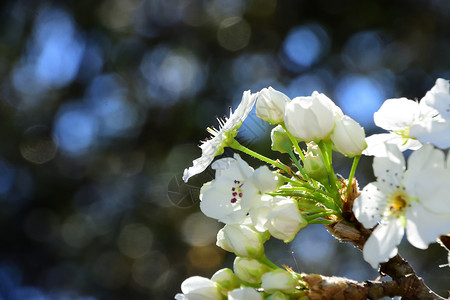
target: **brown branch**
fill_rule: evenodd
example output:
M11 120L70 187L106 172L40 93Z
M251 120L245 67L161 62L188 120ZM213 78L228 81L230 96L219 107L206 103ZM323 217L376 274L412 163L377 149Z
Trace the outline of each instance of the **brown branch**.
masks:
M308 284L309 290L307 295L308 299L315 300L325 300L334 299L339 300L378 299L386 296L391 297L398 296L402 291L404 287L393 281L384 282L368 281L361 283L345 278L337 277L330 277L314 274L302 274L303 280Z

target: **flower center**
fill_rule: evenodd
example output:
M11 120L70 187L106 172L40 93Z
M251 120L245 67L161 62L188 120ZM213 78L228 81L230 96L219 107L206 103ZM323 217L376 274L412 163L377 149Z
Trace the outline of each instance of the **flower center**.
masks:
M394 192L389 200L388 205L389 212L397 216L404 214L406 208L410 206L409 199L408 195L402 190L396 190L398 191Z
M235 203L239 201L242 197L242 191L241 187L243 186L243 182L242 184L239 180L234 180L234 185L231 189L231 191L232 197L230 201L231 203Z

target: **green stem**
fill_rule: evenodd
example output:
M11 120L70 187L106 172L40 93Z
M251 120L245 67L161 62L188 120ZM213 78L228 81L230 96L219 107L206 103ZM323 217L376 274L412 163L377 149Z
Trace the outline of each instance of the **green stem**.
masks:
M339 205L340 199L336 177L334 170L332 166L332 162L331 153L329 153L328 148L324 141L320 141L318 144L320 150L324 159L324 163L327 170L328 175L330 182L332 191L329 191L333 193L334 193L335 197L333 197L334 201Z
M361 155L354 157L353 163L352 166L348 180L346 193L345 196L346 198L350 190L352 185L352 181L354 177L356 170L358 164L361 157Z
M305 160L305 158L301 148L300 147L297 141L287 129L285 125L283 124L281 124L282 127L286 132L288 136L291 141L291 142L294 146L300 157L303 163Z
M266 259L268 258L264 255L258 259L258 261L272 268L273 269L279 269L279 267L275 264L270 261L271 260Z
M286 166L278 162L266 157L243 146L238 142L234 139L228 146L236 150L242 151L243 152L269 164L273 165L289 174L291 174L292 171Z
M304 216L304 217L308 222L308 224L311 220L312 221L321 217L333 215L337 212L334 211L329 211L325 212L319 213L309 216Z
M308 223L311 224L318 224L329 225L337 222L335 221L322 219L320 220L313 220L310 222Z

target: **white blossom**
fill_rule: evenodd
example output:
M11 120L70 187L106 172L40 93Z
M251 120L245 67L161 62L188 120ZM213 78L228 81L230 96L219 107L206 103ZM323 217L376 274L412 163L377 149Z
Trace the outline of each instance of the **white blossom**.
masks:
M367 147L365 140L365 133L363 128L356 121L351 118L347 116L343 116L342 118L337 120L335 127L331 135L331 139L334 145L338 151L347 156L350 157L361 155L362 151Z
M218 300L223 299L219 291L217 284L210 279L199 276L194 276L186 279L181 285L182 294L178 293L175 297L176 300Z
M264 250L263 244L266 239L266 235L264 235L260 232L256 230L250 222L245 222L244 220L243 224L227 224L220 230L217 235L217 246L218 246L227 251L232 252L239 256L246 257L251 257L258 258L263 254Z
M442 151L435 149L430 145L425 145L420 149L412 153L408 160L408 170L406 170L404 158L399 149L394 145L386 145L385 156L374 158L373 167L377 181L368 184L363 190L360 196L355 200L353 210L357 219L368 229L380 222L364 245L363 254L366 261L376 268L379 263L384 262L397 254L397 246L400 242L406 229L408 241L414 246L421 249L426 249L430 243L434 242L439 235L447 232L450 227L450 202L448 198L450 191L450 172L445 166L444 155Z
M290 198L279 196L274 197L266 195L261 198L261 204L249 212L253 222L257 230L264 231L268 230L271 235L286 242L292 241L295 237L299 230L307 225L307 221L301 216L295 202Z
M379 156L385 155L383 144L385 143L397 145L401 151L408 150L418 150L422 145L422 143L430 143L441 148L450 148L450 100L449 81L439 78L434 85L419 102L405 98L391 99L386 100L381 107L374 115L374 121L376 125L390 132L389 133L377 134L371 136L366 139L368 147L362 154Z
M442 149L450 148L450 86L449 81L439 78L436 82L435 86L429 91L421 101L422 102L438 111L440 115L436 115L432 118L427 119L422 122L413 125L410 131L410 135L425 143L430 143Z
M189 178L204 171L211 163L215 156L222 154L224 149L233 138L237 135L237 131L252 109L255 103L257 97L257 93L251 94L251 91L244 91L241 102L233 114L230 109L230 118L218 119L219 125L219 129L211 128L207 128L207 130L212 136L210 139L203 141L200 147L202 151L201 157L193 161L193 166L184 170L183 179L186 183Z
M277 269L270 272L265 273L262 277L262 281L261 286L265 292L270 293L275 293L276 291L280 291L284 293L291 293L295 292L298 281L291 273L285 270L281 269Z
M267 166L262 166L255 171L236 153L233 158L226 158L220 159L213 163L212 167L216 172L216 176L214 180L203 185L200 191L200 208L206 216L217 219L224 223L238 223L242 221L256 201L258 201L262 194L276 189L278 185L278 177L269 170Z
M283 122L284 116L284 112L285 104L291 101L289 97L282 93L276 90L271 87L260 90L258 95L256 105L256 115L263 120L268 122L271 124L279 124Z
M343 114L339 107L336 106L332 100L325 95L315 91L311 96L294 98L291 102L287 103L285 107L284 121L287 129L295 138L307 142L313 141L317 143L321 140L327 140L329 137L335 125L335 119L342 117Z

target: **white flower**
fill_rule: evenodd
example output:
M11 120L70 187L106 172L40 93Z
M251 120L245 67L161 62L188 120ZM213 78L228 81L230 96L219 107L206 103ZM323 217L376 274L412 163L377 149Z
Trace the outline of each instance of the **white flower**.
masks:
M402 152L407 149L414 150L419 149L423 143L431 143L441 148L450 148L450 101L449 82L443 79L437 79L436 83L433 87L419 102L403 98L386 100L381 107L374 115L374 120L376 125L390 132L388 133L372 135L366 139L368 147L362 154L369 155L382 156L386 153L379 152L384 150L383 143L396 144Z
M425 96L421 100L427 105L435 109L439 112L441 117L447 120L450 120L450 85L449 81L438 77L435 84L431 90L427 92Z
M244 221L244 224L227 224L218 232L216 245L227 251L232 252L239 256L246 257L251 257L258 258L263 254L264 250L263 244L267 238L260 232L255 229L251 224L251 222Z
M216 283L207 278L199 276L194 276L186 279L181 285L182 294L178 293L175 297L176 300L218 300L223 299L219 291Z
M410 131L410 135L425 143L430 143L440 148L450 148L450 86L449 81L439 78L436 82L435 86L429 91L421 101L422 102L438 111L440 114L412 126Z
M263 166L254 171L246 162L242 160L238 154L234 154L234 158L225 158L218 160L212 164L212 168L216 170L216 178L212 181L204 184L200 191L200 208L206 216L217 219L224 223L240 223L254 204L258 201L262 194L276 189L278 185L278 177L269 170L267 166Z
M290 198L279 196L274 197L266 195L261 198L261 205L250 211L250 215L257 230L262 231L268 230L271 235L286 242L292 241L301 228L305 227L308 223L300 214L297 206L294 201Z
M186 183L189 178L204 171L209 165L213 161L214 157L223 153L223 149L232 141L237 134L237 128L238 130L253 107L257 97L257 94L251 94L250 91L244 91L241 102L235 112L230 112L230 117L224 120L218 119L219 125L219 130L212 128L207 128L207 131L212 135L211 139L202 142L200 146L202 153L201 157L193 161L193 166L184 170L183 179Z
M296 287L298 283L298 279L294 278L292 274L285 270L281 269L277 269L270 272L265 273L262 277L262 281L261 286L264 290L266 292L271 294L277 292L275 291L280 291L284 293L292 293L296 291Z
M243 287L245 288L241 288L233 290L228 293L228 300L263 300L263 296L259 293L253 288L249 287Z
M262 89L259 93L256 104L256 115L263 120L268 122L271 124L279 124L283 122L285 104L290 102L290 98L284 94L276 90L271 87Z
M290 102L286 104L285 109L284 120L286 127L291 134L298 139L307 142L313 141L317 143L321 140L327 140L335 125L335 119L342 117L343 113L328 97L323 94L317 92L313 92L312 96L304 97L296 97Z
M408 161L408 170L405 171L405 161L399 149L394 145L386 145L384 152L386 156L374 158L373 167L377 181L368 184L363 190L360 196L355 201L353 210L357 219L367 228L375 226L380 219L380 222L364 245L363 253L366 261L376 268L379 263L384 262L397 254L397 246L400 242L406 229L408 241L414 246L421 249L426 249L429 243L434 242L439 235L447 232L450 227L450 202L448 198L450 191L450 171L445 168L444 155L442 151L435 149L430 145L425 145L420 149L412 153Z
M349 157L353 157L361 154L363 150L367 147L365 140L365 133L363 128L356 121L351 118L347 116L343 116L342 118L336 121L335 127L331 135L331 139L334 145L338 151L345 155Z

